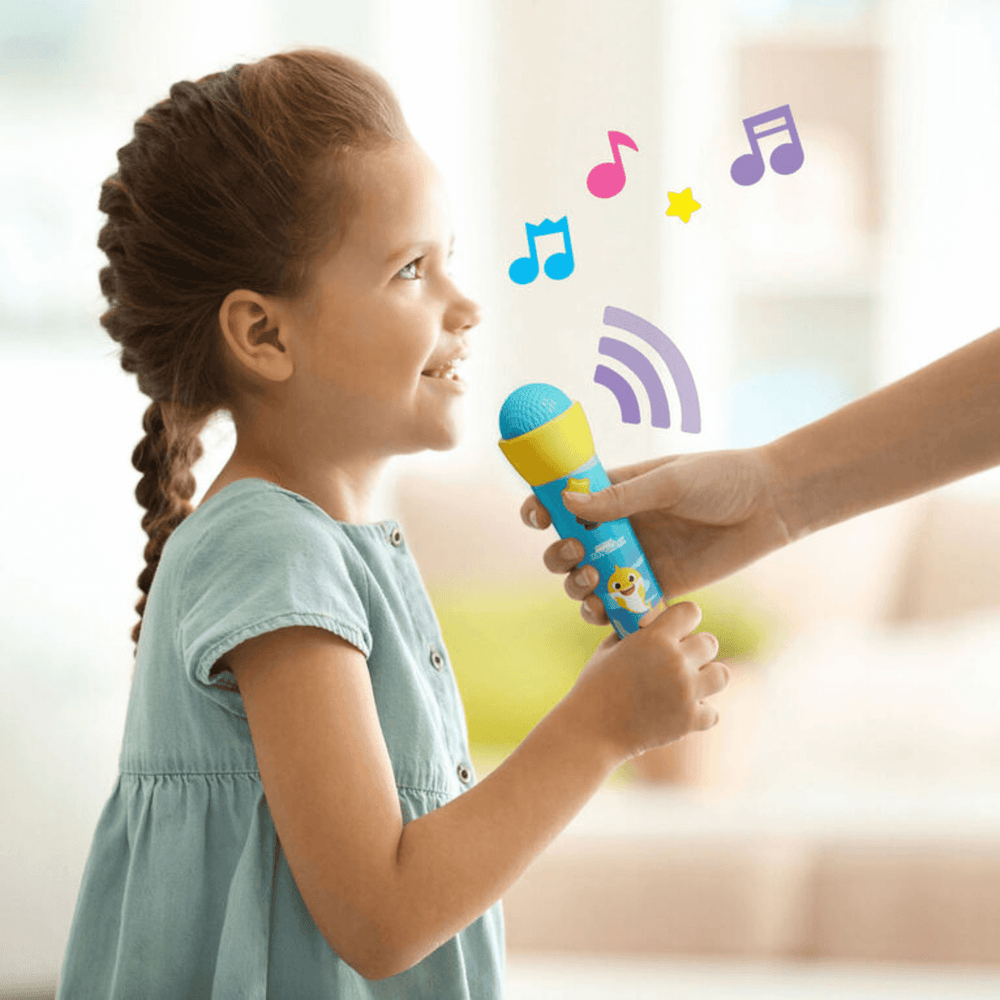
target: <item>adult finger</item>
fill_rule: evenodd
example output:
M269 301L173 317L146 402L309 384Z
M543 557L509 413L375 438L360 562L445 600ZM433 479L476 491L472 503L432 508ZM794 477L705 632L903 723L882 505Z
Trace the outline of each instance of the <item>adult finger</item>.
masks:
M581 617L590 624L601 626L606 626L611 624L603 601L595 595L591 595L581 603Z
M564 582L564 588L569 596L576 600L583 600L592 594L599 580L599 573L593 566L583 565L568 574Z
M591 493L584 493L568 490L561 492L565 507L572 513L596 522L600 522L622 518L634 513L659 508L668 510L680 499L686 487L674 470L673 464L663 464L641 475L612 484L605 488Z
M527 526L542 529L548 528L552 524L550 514L533 493L522 504L520 510L521 519Z
M561 539L546 548L543 553L543 562L547 569L555 573L567 573L572 569L583 559L585 552L582 542L575 538Z

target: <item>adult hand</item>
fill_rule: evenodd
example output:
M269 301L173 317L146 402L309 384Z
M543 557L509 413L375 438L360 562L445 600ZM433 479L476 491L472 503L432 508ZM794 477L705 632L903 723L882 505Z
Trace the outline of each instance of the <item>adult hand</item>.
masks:
M766 447L669 456L607 470L611 486L588 496L570 491L562 493L567 510L598 522L628 517L666 599L682 596L728 575L792 540L777 506L781 488L778 469ZM574 539L552 543L543 554L543 562L551 572L568 574L564 585L570 597L582 601L581 614L590 624L609 624L602 600L593 593L598 573L593 567L584 567L585 583L577 582L571 572L584 556L583 544ZM523 523L543 530L552 524L548 512L532 493L521 506Z

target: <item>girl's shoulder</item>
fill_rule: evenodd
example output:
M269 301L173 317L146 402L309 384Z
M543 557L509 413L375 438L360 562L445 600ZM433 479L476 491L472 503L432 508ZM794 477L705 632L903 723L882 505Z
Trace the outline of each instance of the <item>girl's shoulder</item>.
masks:
M184 519L166 543L154 586L179 656L190 676L205 690L214 689L213 667L235 645L268 631L295 625L315 626L335 631L368 655L372 646L369 618L371 572L362 553L343 529L352 527L334 520L312 502L266 480L240 479L218 491ZM239 709L227 701L225 707Z
M249 549L264 551L307 549L353 550L351 530L370 526L351 525L333 519L320 507L306 498L267 480L255 478L241 478L225 486L204 500L174 531L167 543L175 550L174 556L188 557L198 551L205 553L231 553Z

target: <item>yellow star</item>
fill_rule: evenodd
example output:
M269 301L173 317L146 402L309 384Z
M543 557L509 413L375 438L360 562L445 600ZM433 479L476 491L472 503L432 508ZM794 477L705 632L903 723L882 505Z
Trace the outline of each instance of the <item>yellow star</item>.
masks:
M701 204L694 200L690 187L679 193L667 191L671 206L665 211L667 216L673 215L679 217L684 223L688 223L693 212L701 208Z

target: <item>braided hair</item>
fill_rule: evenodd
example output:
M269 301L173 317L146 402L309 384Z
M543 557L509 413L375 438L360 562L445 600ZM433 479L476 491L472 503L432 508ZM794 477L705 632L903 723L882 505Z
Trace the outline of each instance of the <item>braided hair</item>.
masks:
M384 78L360 62L326 49L308 48L284 52L170 87L168 98L152 106L135 122L132 140L117 151L118 170L102 184L98 208L108 216L96 242L110 263L100 270L100 287L110 306L99 321L120 348L120 367L137 377L139 390L151 399L142 420L144 435L134 450L131 463L142 476L134 492L145 513L141 522L148 538L132 637L137 652L143 612L165 541L193 509L189 502L197 486L191 469L203 453L200 434L214 412L231 409L235 387L227 374L219 317L222 301L234 290L246 288L268 296L295 299L309 289L319 256L338 247L356 200L343 164L347 151L373 149L410 138L400 107Z

